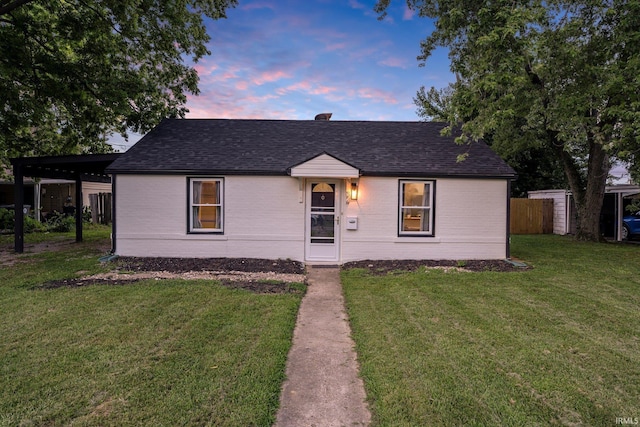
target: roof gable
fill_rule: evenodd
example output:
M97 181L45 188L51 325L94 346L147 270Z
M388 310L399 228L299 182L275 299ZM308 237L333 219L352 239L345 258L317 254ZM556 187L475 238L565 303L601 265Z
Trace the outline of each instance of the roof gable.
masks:
M294 177L314 177L337 178L355 178L359 177L360 173L358 169L326 153L322 153L304 162L290 168L290 175Z
M515 172L483 142L460 146L454 142L454 137L440 135L447 123L425 122L327 121L206 119L165 119L126 152L108 168L108 173L156 174L282 175L287 175L291 169L324 153L358 170L361 176L480 177L514 178ZM459 162L457 157L468 152L467 160Z

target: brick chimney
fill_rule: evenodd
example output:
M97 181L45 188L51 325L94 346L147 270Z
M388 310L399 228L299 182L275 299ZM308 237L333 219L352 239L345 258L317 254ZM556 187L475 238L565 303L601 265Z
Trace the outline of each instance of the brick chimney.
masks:
M328 121L331 119L332 113L321 113L316 115L314 120L319 121Z

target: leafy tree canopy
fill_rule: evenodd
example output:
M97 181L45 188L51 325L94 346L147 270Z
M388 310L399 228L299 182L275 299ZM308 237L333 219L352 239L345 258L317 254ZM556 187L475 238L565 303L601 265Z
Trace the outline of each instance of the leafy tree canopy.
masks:
M435 19L435 29L421 44L422 54L418 59L424 64L434 49L440 46L448 47L452 70L459 79L452 85L451 106L447 111L449 122L462 125L464 133L461 142L491 136L494 149L504 157L534 149L554 156L561 165L575 199L578 213L577 238L599 240L599 219L607 176L612 159L617 158L630 164L632 173L640 170L640 50L640 3L628 0L477 0L408 0L407 4L421 16ZM383 15L391 0L379 0L375 8Z
M26 155L53 155L110 151L105 139L114 132L126 136L128 131L147 132L163 118L185 116L186 93L198 94L198 72L184 61L196 61L209 53L206 45L209 40L203 18L224 19L226 8L236 5L236 0L0 0L0 166L8 164L8 158Z
M526 149L516 150L511 150L502 154L503 159L517 172L517 178L511 183L511 197L527 197L528 191L550 189L562 189L569 188L561 164L555 153L536 147L531 147ZM443 89L437 89L433 87L427 92L424 86L420 88L414 100L417 107L417 114L426 120L447 121L456 116L452 99L455 89L455 84L451 84ZM493 146L493 138L491 134L484 134L483 139L488 145ZM468 116L465 120L470 120L473 118ZM457 122L462 121L456 118Z

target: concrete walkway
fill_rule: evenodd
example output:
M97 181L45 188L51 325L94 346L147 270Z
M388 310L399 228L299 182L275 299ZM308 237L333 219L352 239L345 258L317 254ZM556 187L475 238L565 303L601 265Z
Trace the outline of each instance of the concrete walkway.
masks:
M287 378L283 386L280 401L280 406L275 427L296 427L315 426L320 427L343 426L367 426L370 422L371 417L365 401L366 397L362 381L359 377L355 351L345 310L338 268L308 267L308 287L307 292L301 303L293 338L293 344L288 356L286 372Z

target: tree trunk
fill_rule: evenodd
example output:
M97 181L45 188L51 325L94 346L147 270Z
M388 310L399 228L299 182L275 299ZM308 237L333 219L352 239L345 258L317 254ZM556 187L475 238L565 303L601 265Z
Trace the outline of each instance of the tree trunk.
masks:
M595 241L603 241L600 230L600 217L604 198L606 183L610 166L610 160L602 145L592 141L589 145L589 155L586 182L581 179L576 163L566 151L562 150L561 154L564 167L574 199L577 211L576 234L576 240Z
M569 184L577 210L576 231L576 239L588 241L603 241L600 231L600 217L604 198L606 183L610 167L610 159L603 146L589 137L589 153L586 178L581 174L579 165L569 152L564 149L564 144L557 142L557 133L547 130L547 141L554 147L562 162L563 168Z

